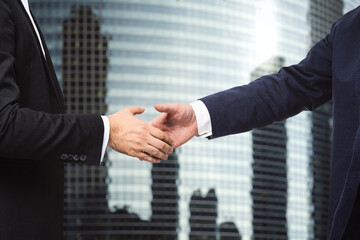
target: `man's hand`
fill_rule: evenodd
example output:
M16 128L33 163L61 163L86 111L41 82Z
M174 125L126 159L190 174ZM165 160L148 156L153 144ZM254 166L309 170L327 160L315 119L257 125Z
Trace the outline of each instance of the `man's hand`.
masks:
M173 143L172 139L165 133L149 124L142 121L134 116L134 115L143 113L146 109L138 107L128 107L130 108L125 108L118 112L109 116L108 116L110 127L110 136L108 146L117 151L124 154L135 157L139 159L154 163L159 163L161 159L168 159L167 153L172 153L173 149L172 147Z
M153 119L150 123L153 126L163 131L169 135L174 141L173 147L175 148L187 142L197 134L197 123L195 114L191 105L186 105L174 103L169 103L167 104L155 105L155 109L163 114Z

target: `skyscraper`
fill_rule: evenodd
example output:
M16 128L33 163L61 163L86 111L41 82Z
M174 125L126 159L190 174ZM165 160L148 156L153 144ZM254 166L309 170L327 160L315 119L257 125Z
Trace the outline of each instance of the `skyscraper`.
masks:
M99 20L90 6L81 5L77 6L73 5L70 10L70 16L63 21L62 30L63 35L62 56L62 69L63 91L65 100L66 112L73 114L105 114L107 110L107 106L105 102L106 92L105 84L107 77L108 59L107 55L108 39L101 34L101 28ZM106 199L107 197L107 167L96 167L73 165L67 165L65 177L65 235L67 239L77 239L82 238L95 240L99 238L99 228L107 227L108 218L104 215L109 212Z
M177 186L179 165L178 164L178 157L175 152L170 155L167 161L162 164L153 164L151 173L152 183L152 193L153 197L152 204L152 214L150 220L143 220L136 214L130 211L127 206L117 210L106 217L111 218L111 224L109 224L109 232L102 234L109 236L109 240L116 239L147 240L177 240L178 214L178 197Z
M69 18L65 19L62 26L63 36L62 59L62 69L63 91L65 99L67 113L76 114L105 114L107 111L107 106L105 101L106 93L106 83L108 71L108 58L107 54L108 44L108 38L101 33L101 28L100 21L90 6L82 5L77 6L73 5L71 9Z
M190 210L190 215L189 219L190 231L189 240L215 240L220 238L220 240L241 240L241 237L239 231L236 226L233 222L223 222L218 225L217 220L218 210L217 206L218 202L216 194L215 189L210 189L204 197L202 195L200 190L196 190L191 197L189 206Z
M332 103L328 102L312 112L312 140L313 144L312 151L312 160L310 164L313 176L312 199L313 206L314 208L312 214L314 222L314 235L315 239L326 239L327 229L326 227L327 223L329 196L330 170L331 149L332 122ZM333 0L329 1L325 0L310 0L310 9L308 17L311 27L311 45L312 45L321 40L322 37L329 32L333 23L342 16L343 1L339 0Z
M219 225L218 229L220 240L242 240L241 235L235 224L232 222L226 222Z
M177 231L179 214L178 213L178 203L179 199L178 188L178 181L179 169L178 156L174 153L169 159L161 164L153 164L151 174L152 172L152 185L151 187L152 191L153 199L151 203L152 211L151 222L151 226L154 231L161 232L161 236L154 236L153 240L157 239L162 240L173 240L177 239Z
M285 121L280 121L252 131L253 147L253 187L251 192L253 203L253 237L256 239L288 239L287 232L287 220L286 216L287 204L287 182L286 149L287 141ZM274 57L261 65L252 72L252 79L256 79L261 76L276 73L284 64L284 58L280 57Z
M217 199L216 194L214 189L211 189L204 198L201 195L201 191L199 190L195 191L191 198L190 203L190 218L189 220L191 229L189 239L192 240L205 240L203 239L212 240L216 240L217 224L216 225L217 215Z

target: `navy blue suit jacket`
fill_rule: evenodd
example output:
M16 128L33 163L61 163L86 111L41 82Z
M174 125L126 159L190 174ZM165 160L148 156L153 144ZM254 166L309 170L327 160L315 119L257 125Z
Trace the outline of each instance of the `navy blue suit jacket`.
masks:
M264 76L245 86L237 87L208 96L201 99L207 107L210 114L213 132L213 138L247 131L257 127L262 127L275 121L279 121L294 115L303 110L313 110L333 98L333 138L330 189L329 217L328 222L328 239L340 239L348 221L356 195L360 177L360 131L359 127L360 101L360 10L359 7L344 16L332 26L331 33L313 47L305 58L299 64L283 68L276 74Z

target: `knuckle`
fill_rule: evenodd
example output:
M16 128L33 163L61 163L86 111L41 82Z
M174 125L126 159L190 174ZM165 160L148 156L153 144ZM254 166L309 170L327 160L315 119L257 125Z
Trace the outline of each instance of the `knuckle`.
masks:
M130 155L132 156L136 156L136 151L134 149L130 149L129 152Z
M148 131L149 128L147 124L143 124L145 125L142 125L140 129L143 131Z
M152 140L150 135L144 135L143 140L145 142L146 142L150 143Z
M139 135L139 139L142 141L147 140L149 139L149 135L144 132L141 132Z
M141 153L141 155L140 153L138 157L140 161L142 161L146 160L147 155L143 153Z
M160 137L162 140L166 140L167 139L165 134L162 132L161 131Z
M153 151L153 155L157 155L155 156L160 155L161 152L157 149L154 149Z
M167 144L163 142L162 144L161 142L161 149L167 149Z

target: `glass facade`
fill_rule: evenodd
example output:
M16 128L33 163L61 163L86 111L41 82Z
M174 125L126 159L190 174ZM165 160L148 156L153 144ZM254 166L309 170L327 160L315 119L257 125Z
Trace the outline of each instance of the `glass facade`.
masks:
M331 147L332 122L331 118L332 112L332 105L331 101L313 111L311 120L312 120L311 132L312 136L312 153L309 167L311 167L309 171L312 176L311 202L313 207L312 216L314 222L313 227L313 233L316 238L321 239L326 239L327 229L326 227L328 214L329 192L330 169ZM308 17L310 23L311 29L310 33L311 37L311 44L315 44L322 39L324 35L328 33L334 21L342 16L343 2L338 0L324 1L310 0L310 9ZM323 10L328 8L328 11Z
M344 13L356 7L360 0L320 0L166 0L30 0L30 5L44 33L65 96L68 113L87 113L110 114L122 108L134 105L146 107L146 112L138 118L147 121L158 115L152 106L156 104L166 102L190 103L200 97L238 85L247 84L259 76L275 72L282 66L299 63L313 44L328 33L332 24ZM108 149L105 165L96 167L66 165L65 196L64 239L182 239L324 239L326 234L327 202L331 136L331 102L313 113L304 112L294 117L251 132L226 137L210 141L197 138L176 150L169 160L153 165L120 154Z
M253 217L252 221L253 229L253 235L254 239L288 239L287 232L287 219L286 215L287 205L287 172L286 155L287 151L286 146L287 140L286 125L284 121L271 124L262 128L252 130L253 150L253 162L252 166L253 170L251 197L252 195L252 209ZM252 79L254 80L264 75L272 74L280 69L284 64L284 58L280 57L274 57L261 65L252 72Z

